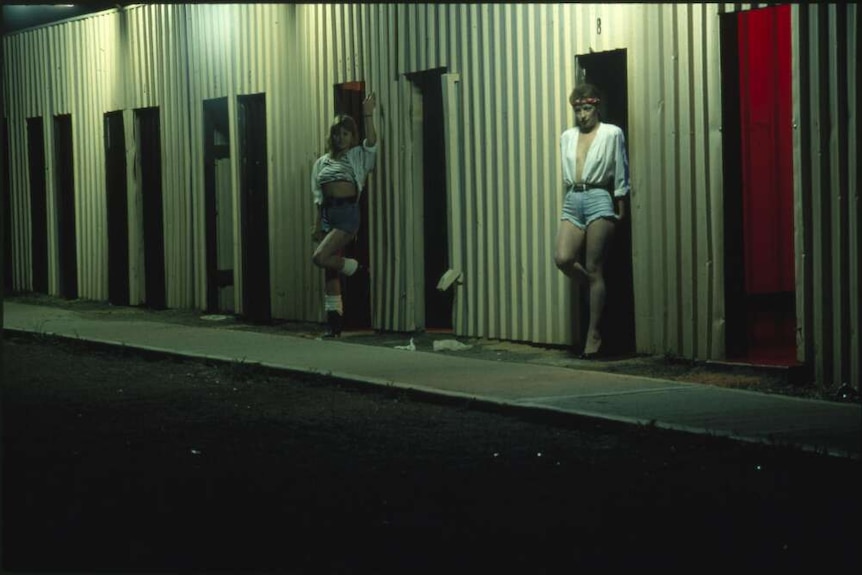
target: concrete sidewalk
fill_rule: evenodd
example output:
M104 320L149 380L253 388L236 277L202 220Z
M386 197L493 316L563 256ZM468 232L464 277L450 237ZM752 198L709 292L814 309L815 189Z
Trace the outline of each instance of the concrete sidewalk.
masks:
M254 363L285 370L328 375L379 385L391 386L514 406L641 424L651 424L664 428L729 437L746 441L785 444L838 456L859 459L862 440L862 406L768 394L698 384L551 366L464 358L445 352L412 351L298 337L164 323L145 319L123 320L99 320L71 310L4 302L4 330L47 334L201 358Z

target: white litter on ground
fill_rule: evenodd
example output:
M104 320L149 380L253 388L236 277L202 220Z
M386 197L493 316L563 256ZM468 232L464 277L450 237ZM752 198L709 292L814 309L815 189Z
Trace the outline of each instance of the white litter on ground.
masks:
M460 342L456 340L439 340L433 342L433 351L461 351L469 349L474 346L466 344Z
M416 349L413 338L411 338L409 344L404 346L394 346L395 349L399 349L411 351L415 351Z

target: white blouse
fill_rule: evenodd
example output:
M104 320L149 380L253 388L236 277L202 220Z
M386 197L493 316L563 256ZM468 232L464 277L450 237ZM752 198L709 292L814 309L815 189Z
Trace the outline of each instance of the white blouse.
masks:
M357 200L363 190L365 180L367 175L374 167L378 147L376 143L372 146L367 146L367 140L363 140L362 146L355 146L346 152L344 156L352 170L354 182L357 188ZM329 155L325 154L316 160L313 166L311 177L311 186L315 204L322 204L323 197L319 175L325 161Z
M587 152L581 174L583 183L612 184L615 198L624 197L630 193L629 169L622 129L612 124L600 123L596 135ZM577 149L580 130L576 128L570 128L563 132L560 139L563 177L566 188L570 187L575 183Z

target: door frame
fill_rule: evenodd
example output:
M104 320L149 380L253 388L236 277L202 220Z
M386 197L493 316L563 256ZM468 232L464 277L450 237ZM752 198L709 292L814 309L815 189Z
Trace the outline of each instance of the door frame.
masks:
M616 356L634 355L637 349L632 240L632 227L633 213L630 197L627 201L627 218L617 223L613 239L604 264L607 289L607 301L614 305L607 305L602 317L603 349L607 353ZM602 92L605 101L599 104L603 120L621 128L625 138L627 155L631 166L628 109L628 50L623 48L576 55L574 61L576 85L586 82L594 83ZM578 346L585 341L589 308L588 302L577 282L572 282L572 309L573 323L572 327L573 343ZM589 70L590 62L594 62L592 75Z

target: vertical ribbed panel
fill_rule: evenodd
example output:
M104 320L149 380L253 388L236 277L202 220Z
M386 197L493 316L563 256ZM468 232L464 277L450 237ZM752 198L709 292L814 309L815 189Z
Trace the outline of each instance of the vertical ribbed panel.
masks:
M227 96L229 117L235 114L236 87L233 72L235 66L232 57L239 57L236 36L241 32L237 5L188 5L186 19L187 27L189 100L188 104L190 159L189 169L191 178L192 220L191 232L195 254L194 273L196 280L194 292L194 304L199 307L206 306L207 284L207 259L205 193L204 135L203 101ZM231 151L230 173L234 174L235 139L229 141ZM232 180L231 186L234 203L233 213L237 214L236 186ZM234 279L235 297L241 302L241 288ZM235 279L242 269L234 263ZM235 255L242 252L234 249Z
M793 6L794 26L794 87L799 90L794 99L794 181L797 264L798 274L808 278L797 291L801 358L813 365L816 380L827 385L846 383L859 387L860 373L862 314L860 303L860 249L862 245L862 207L860 203L858 167L859 145L860 57L858 39L858 9L855 4L843 5Z
M275 317L313 321L321 317L322 274L308 262L313 247L308 232L314 216L309 179L311 164L323 150L337 83L360 81L377 94L380 156L368 184L373 326L385 330L412 330L423 322L422 239L417 222L422 190L415 176L417 91L405 74L446 66L444 78L450 265L461 273L454 304L455 334L557 344L572 342L575 292L552 263L553 247L562 201L559 135L574 122L567 97L573 86L575 55L626 48L627 54L636 345L639 351L713 360L724 357L724 245L719 14L758 7L754 4L258 4L140 5L5 37L11 162L14 286L27 290L30 284L26 117L45 118L48 169L53 169L53 114L72 113L75 146L80 296L104 300L107 286L102 115L109 110L160 107L168 306L204 306L206 294L202 105L206 99L228 97L232 131L236 133L237 95L266 93L272 311ZM801 357L817 367L818 382L859 381L860 333L858 151L859 54L856 5L793 7L796 231L798 320ZM57 261L51 260L51 287L56 290ZM238 200L238 169L234 169L233 196Z
M690 4L686 5L651 5L633 8L630 17L644 25L633 26L629 55L629 144L632 179L632 239L637 349L654 353L669 352L702 359L723 356L723 316L722 237L719 48L717 14L709 6Z
M242 239L239 208L239 155L237 135L237 96L265 92L268 160L271 300L273 316L298 320L318 320L321 314L322 274L309 263L312 250L310 230L314 215L310 186L310 167L321 148L320 99L325 94L332 106L332 89L318 76L320 70L332 68L315 54L314 40L304 41L305 36L316 37L314 29L302 29L296 20L299 7L292 5L262 4L258 5L187 5L189 95L188 99L191 155L190 169L193 224L191 228L196 257L194 264L195 306L206 305L206 247L204 197L203 101L227 96L231 129L232 194L234 199L234 272L236 309L242 312ZM309 98L309 91L318 92Z
M862 122L859 115L862 107L862 74L859 69L862 58L862 46L859 42L858 33L860 26L858 5L848 6L846 23L847 31L847 111L848 115L847 148L847 210L849 221L849 237L847 249L848 256L849 314L849 371L846 381L855 386L858 392L862 386L862 286L862 233L862 197L860 197L860 182L859 159L862 154L859 143L862 136Z
M3 88L6 92L5 104L7 108L9 143L10 220L12 241L12 289L24 291L32 289L31 244L29 240L31 231L29 214L30 210L30 187L27 172L29 161L27 142L26 119L34 114L34 110L40 110L41 91L33 91L29 85L33 75L29 71L29 66L37 60L30 55L35 34L17 36L4 42L4 54L5 58ZM7 62L18 62L18 66L11 66Z
M88 18L39 29L5 38L7 55L16 65L8 66L5 81L11 88L9 100L11 173L13 224L13 257L16 257L14 283L16 289L30 289L29 251L29 194L26 117L42 117L45 134L46 185L48 216L49 293L59 294L59 274L57 226L55 164L54 115L71 114L72 122L76 212L62 216L75 218L79 295L84 298L105 299L107 295L104 164L102 113L122 106L122 82L118 81L117 18L116 13L101 13Z
M93 120L101 131L102 114L110 110L155 107L159 109L161 132L159 145L161 152L165 258L166 300L169 307L192 307L192 265L194 255L191 244L189 178L188 105L183 7L166 5L140 5L111 12L104 16L111 19L113 38L110 51L113 55L115 84L109 98L117 102L102 108ZM138 185L140 175L134 171L138 161L135 148L131 147L127 156L129 191L129 260L131 272L130 301L137 304L142 301L144 277L135 270L143 269L143 231L137 223L141 216L141 194L146 193ZM127 112L124 116L124 128L128 145L134 142L134 115ZM93 138L93 154L104 155L103 137ZM95 169L92 177L104 180L104 158ZM105 268L98 271L104 290L108 289ZM98 209L104 219L104 188L99 194L101 205Z

